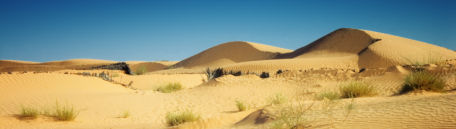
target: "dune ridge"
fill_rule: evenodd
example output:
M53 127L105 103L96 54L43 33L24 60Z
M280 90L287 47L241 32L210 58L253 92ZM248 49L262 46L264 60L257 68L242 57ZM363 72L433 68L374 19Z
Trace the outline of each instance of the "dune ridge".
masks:
M271 59L278 55L282 53L291 52L291 50L255 43L251 42L239 41L229 42L225 43L215 46L197 54L177 63L172 67L179 67L190 68L205 67L218 66L248 61L257 60L264 60Z
M274 59L268 60L262 60L245 62L234 64L225 64L225 68L233 70L256 70L271 71L281 69L287 69L294 70L298 69L325 68L348 69L379 68L386 68L398 65L423 64L432 64L444 62L449 60L456 59L456 52L449 49L419 41L373 31L347 28L341 28L330 33L311 43L292 52L277 55Z

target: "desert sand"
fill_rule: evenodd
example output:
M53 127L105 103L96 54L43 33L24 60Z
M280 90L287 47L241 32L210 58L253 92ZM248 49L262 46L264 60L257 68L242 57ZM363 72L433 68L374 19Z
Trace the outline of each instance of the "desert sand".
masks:
M357 29L343 28L334 31L309 44L295 50L291 50L252 42L237 41L220 44L180 61L124 61L132 73L128 74L123 69L98 67L115 64L120 61L88 59L77 59L47 62L34 62L10 60L0 60L0 129L123 129L127 128L142 129L177 128L188 129L223 129L227 128L246 129L256 128L260 129L277 127L277 123L283 115L289 118L299 115L299 123L294 128L370 128L375 129L394 128L456 128L456 52L436 45L378 32ZM429 71L446 80L442 92L424 91L415 91L403 94L398 93L404 85L404 79L417 69ZM324 99L320 100L315 97L324 92L338 92L341 86L354 81L362 81L373 87L375 94L370 96L351 98L342 98L334 100ZM72 106L78 114L73 121L60 121L40 113L36 119L24 119L20 117L22 107L33 107L41 111L47 111L55 108L56 103ZM200 119L175 126L168 125L166 119L168 112L190 110L200 116ZM183 89L170 93L162 93L156 89L171 83L180 83ZM224 72L223 76L213 79L208 79L204 71L208 68L213 69L222 68ZM244 111L238 111L236 101L243 102L248 108ZM129 117L122 117L123 112L129 112ZM280 98L280 103L275 102L275 98Z

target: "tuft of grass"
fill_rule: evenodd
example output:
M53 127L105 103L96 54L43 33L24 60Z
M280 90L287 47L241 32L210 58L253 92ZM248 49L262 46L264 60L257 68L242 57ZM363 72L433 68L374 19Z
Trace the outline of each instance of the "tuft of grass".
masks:
M164 93L169 93L180 90L182 89L182 85L179 83L170 83L166 85L158 88L157 91Z
M237 100L236 103L236 105L238 109L238 111L245 111L247 109L246 105L242 102Z
M306 104L291 105L284 107L280 109L276 118L271 124L270 122L270 128L275 129L291 129L302 128L306 128L310 127L311 120L310 119L305 117L307 112L311 110L313 103L312 104L307 106Z
M326 99L331 100L336 100L340 98L342 96L337 92L325 92L321 93L315 96L315 99L318 100L322 100Z
M174 126L185 123L186 122L192 122L200 119L200 117L192 112L193 111L186 110L185 111L175 112L168 112L166 116L166 120L168 125L170 126Z
M73 107L73 106L68 105L64 105L62 106L58 104L60 103L56 102L56 107L54 116L57 120L64 121L71 121L73 120L78 116L79 112L75 111Z
M147 68L145 66L141 66L137 68L135 72L136 75L142 75L146 73L147 73Z
M130 117L130 112L129 111L125 111L121 113L123 114L120 115L120 118L126 118Z
M36 119L38 117L39 113L39 111L37 109L29 107L23 107L22 105L21 110L21 114L19 115L21 118L28 119Z
M409 74L405 79L405 81L402 88L399 92L401 94L416 90L422 90L429 91L440 92L444 90L444 88L446 80L445 80L439 76L429 73L431 72L423 71L417 71Z
M287 98L283 95L281 94L277 94L273 96L270 98L270 103L274 105L277 105L285 103L287 100Z
M341 86L340 89L342 99L343 98L352 98L368 96L372 96L376 94L374 88L368 84L364 82L360 81L354 81L350 82Z

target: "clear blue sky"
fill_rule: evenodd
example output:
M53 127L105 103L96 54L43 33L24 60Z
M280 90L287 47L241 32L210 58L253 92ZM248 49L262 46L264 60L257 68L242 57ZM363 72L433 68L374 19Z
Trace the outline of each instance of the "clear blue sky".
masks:
M90 58L123 61L130 60L142 60L146 61L163 60L181 60L220 43L231 41L251 41L291 49L300 48L334 30L340 28L356 28L376 31L400 36L431 43L451 49L456 49L456 0L357 0L353 1L339 0L324 1L320 0L311 1L301 0L294 1L276 0L213 0L201 1L179 0L146 0L142 1L116 0L35 0L27 1L21 0L1 1L0 3L0 59L6 59L36 61L62 60L76 58Z

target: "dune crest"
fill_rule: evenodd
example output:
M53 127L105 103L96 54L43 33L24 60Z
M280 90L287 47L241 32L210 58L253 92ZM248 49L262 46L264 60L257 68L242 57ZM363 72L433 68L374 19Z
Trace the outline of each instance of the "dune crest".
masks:
M291 50L266 45L249 42L239 41L230 42L224 43L208 49L195 55L184 60L174 65L174 67L194 68L199 67L206 67L217 66L241 62L257 60L265 60L275 58L278 54L284 53L291 52Z
M317 40L309 44L290 53L288 53L277 56L278 59L291 58L327 57L340 56L355 55L359 56L358 65L361 68L369 68L390 67L396 65L404 65L418 63L428 64L451 59L456 59L456 53L449 49L419 41L387 34L365 30L346 28L342 28L328 34Z

